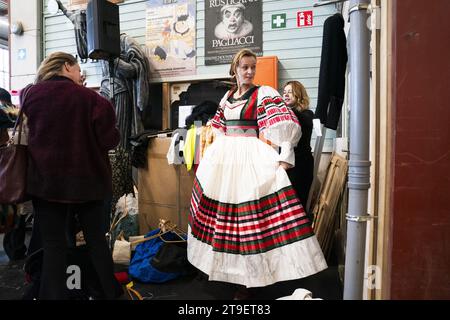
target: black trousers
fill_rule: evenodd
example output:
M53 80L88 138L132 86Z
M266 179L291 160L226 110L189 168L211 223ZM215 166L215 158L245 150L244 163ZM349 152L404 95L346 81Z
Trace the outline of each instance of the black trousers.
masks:
M307 202L309 194L313 179L313 171L306 170L302 167L295 167L287 171L287 172L293 186L303 206L306 207Z
M104 227L104 201L95 201L77 204L68 204L52 202L34 198L33 203L35 214L37 219L44 252L39 298L44 300L53 299L68 299L68 293L67 280L71 273L67 274L67 261L68 251L67 228L68 221L75 212L77 214L89 252L91 260L97 274L102 287L105 299L113 299L117 297L121 294L120 289L114 276L114 267L112 259L105 236Z
M309 154L302 156L296 156L295 163L296 161L296 167L286 170L293 187L295 190L305 210L306 211L306 207L313 179L314 160L311 154ZM313 217L311 212L306 212L311 222L313 221Z

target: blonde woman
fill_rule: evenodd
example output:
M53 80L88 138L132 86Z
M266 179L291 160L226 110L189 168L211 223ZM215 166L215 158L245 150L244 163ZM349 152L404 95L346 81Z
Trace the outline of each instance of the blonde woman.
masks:
M309 108L309 97L304 86L299 81L291 81L284 84L283 97L286 105L292 109L297 117L302 129L302 136L298 143L294 149L296 166L286 171L303 205L306 206L306 204L313 178L314 161L311 150L311 139L313 124L314 113Z
M295 193L285 170L295 165L293 147L300 140L301 130L293 111L288 108L277 91L269 86L258 87L253 83L256 72L256 56L251 50L243 49L234 56L230 69L235 85L222 99L212 123L217 139L208 147L196 173L190 209L188 240L188 258L191 264L209 276L209 280L229 282L240 285L236 293L235 299L245 298L249 292L246 288L261 287L278 282L306 277L327 268L324 257L301 204ZM258 138L259 134L282 148L280 154L273 148Z
M66 225L72 213L77 213L92 261L103 290L102 295L96 298L114 299L124 293L114 277L113 262L104 234L104 201L111 193L111 169L108 156L108 150L112 149L119 143L120 137L117 129L115 112L110 102L95 92L84 87L78 62L71 54L56 52L49 55L42 63L37 72L35 84L21 91L21 105L28 120L28 146L29 160L27 190L32 199L37 225L42 241L44 254L39 296L41 300L68 299L67 276L67 262L68 250L66 238Z

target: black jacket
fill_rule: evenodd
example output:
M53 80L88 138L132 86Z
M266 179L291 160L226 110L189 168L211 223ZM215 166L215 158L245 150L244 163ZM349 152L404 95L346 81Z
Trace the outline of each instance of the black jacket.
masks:
M324 25L323 39L321 59L318 95L318 102L315 114L315 118L320 118L321 122L327 128L336 130L339 122L345 91L345 73L348 59L346 45L346 37L344 31L344 20L341 14L338 13L326 19Z

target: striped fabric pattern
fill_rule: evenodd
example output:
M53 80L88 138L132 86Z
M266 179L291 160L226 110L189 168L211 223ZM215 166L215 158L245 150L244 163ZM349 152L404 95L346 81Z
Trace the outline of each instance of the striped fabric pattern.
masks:
M212 246L214 251L228 253L246 255L261 253L313 236L313 231L293 188L289 186L260 199L238 204L224 203L208 198L204 193L199 181L195 179L191 202L191 213L189 221L193 237Z
M257 117L257 107L258 87L255 87L253 92L247 102L246 106L242 109L241 114L241 119L252 120L256 119Z
M258 99L259 88L256 88L248 100L244 101L238 101L234 103L230 103L227 99L233 92L227 92L226 97L222 101L215 115L212 120L212 126L217 129L226 131L225 122L224 108L228 108L233 109L237 107L240 107L245 104L241 112L241 119L250 120L257 118L259 129L262 133L266 129L281 122L293 122L298 125L300 125L297 118L291 109L286 106L282 97L278 95L274 96L269 94L273 92L268 92L268 95L264 95ZM267 92L263 88L262 92Z
M224 108L234 109L237 108L242 108L241 113L240 119L251 120L256 119L257 115L257 107L258 87L255 87L249 99L245 100L239 100L232 103L228 101L228 97L230 97L233 92L229 91L226 94L227 99L223 99L215 115L211 121L213 127L222 131L226 133L226 126L225 121Z
M225 121L226 129L226 135L231 136L249 136L258 137L258 133L259 129L257 123L257 121L253 120L227 120Z
M271 97L272 96L267 96L262 98L262 103L258 106L257 110L257 114L258 124L261 132L270 127L278 123L283 122L293 122L299 125L298 119L297 118L291 109L286 106L281 96Z
M219 106L214 117L211 120L211 125L212 127L221 131L225 132L225 122L224 111L222 106Z

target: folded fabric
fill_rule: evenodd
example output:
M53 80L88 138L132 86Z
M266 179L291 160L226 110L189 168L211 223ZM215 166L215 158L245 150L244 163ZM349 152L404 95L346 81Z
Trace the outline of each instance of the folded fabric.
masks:
M186 265L186 271L183 270L183 263L188 264L187 259L187 253L183 253L182 245L175 250L167 248L167 241L179 241L180 237L175 233L170 231L160 236L139 244L131 260L129 268L129 275L133 278L145 283L162 283L176 278L188 272L189 270ZM149 232L145 237L146 238L158 235L162 230L158 228ZM165 270L177 270L177 272L165 272ZM164 248L163 252L160 250Z

